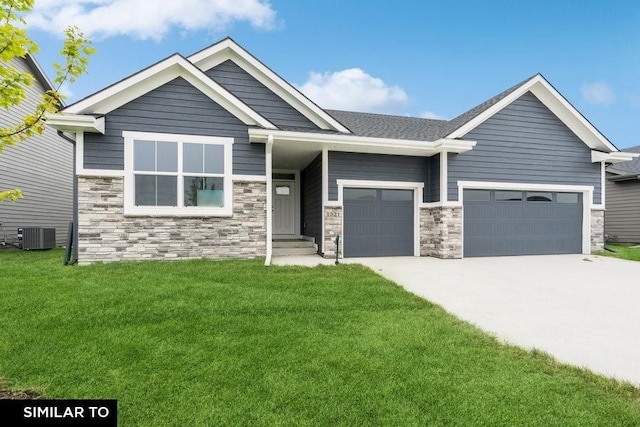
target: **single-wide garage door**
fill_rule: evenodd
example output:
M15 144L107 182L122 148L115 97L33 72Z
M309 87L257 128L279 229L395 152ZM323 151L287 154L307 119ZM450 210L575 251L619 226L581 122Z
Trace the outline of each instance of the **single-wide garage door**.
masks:
M344 235L343 248L345 257L397 256L414 255L414 194L413 190L363 188L345 188L343 196L344 204Z
M582 193L513 191L501 190L475 190L464 190L464 256L492 256L582 253L582 233L583 204Z

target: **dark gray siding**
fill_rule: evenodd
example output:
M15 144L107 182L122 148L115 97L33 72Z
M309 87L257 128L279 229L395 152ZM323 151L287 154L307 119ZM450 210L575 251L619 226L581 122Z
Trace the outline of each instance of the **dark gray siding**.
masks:
M261 83L241 68L231 60L228 60L207 71L206 74L275 125L284 128L291 128L318 129L316 125Z
M423 157L403 156L338 152L329 152L329 200L338 200L338 194L337 179L396 181L421 182L425 183L425 190L429 187L428 183L429 175L429 158Z
M429 168L427 172L428 176L428 186L425 187L425 193L424 197L426 202L436 202L440 200L440 155L438 154L433 156L428 159Z
M109 113L106 117L106 135L85 134L84 155L84 168L122 170L124 166L124 145L122 131L134 131L228 137L234 137L233 156L233 174L265 175L265 150L263 144L249 144L247 125L181 78L176 79Z
M591 163L591 153L589 147L585 144L529 91L521 97L463 137L477 142L476 148L461 155L449 154L449 171L448 194L449 200L458 200L457 180L512 182L594 186L594 203L600 203L600 165Z
M621 242L627 242L640 243L640 182L637 180L614 182L606 181L606 201L605 224L605 231L609 238Z
M322 244L321 240L322 226L322 155L318 155L301 173L302 182L303 214L302 216L303 226L303 235L315 238L316 243L319 244L319 250Z
M56 228L56 242L60 247L66 243L68 224L72 219L73 193L73 145L57 135L55 129L47 126L42 135L35 135L24 142L12 147L7 147L0 155L0 191L16 188L22 189L24 198L12 203L5 201L0 203L0 219L4 233L0 231L0 241L4 240L5 234L11 240L16 239L18 227L30 226ZM3 110L0 114L0 126L16 125L16 121L28 114L33 114L36 106L45 90L44 86L37 79L27 90L27 99L19 105L7 112ZM26 61L18 58L11 64L17 68L33 73Z

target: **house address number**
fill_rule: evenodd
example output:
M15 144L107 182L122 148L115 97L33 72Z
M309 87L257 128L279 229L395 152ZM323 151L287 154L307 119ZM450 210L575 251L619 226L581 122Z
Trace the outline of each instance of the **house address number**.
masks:
M326 216L329 217L341 217L341 211L337 210L329 210L326 212Z

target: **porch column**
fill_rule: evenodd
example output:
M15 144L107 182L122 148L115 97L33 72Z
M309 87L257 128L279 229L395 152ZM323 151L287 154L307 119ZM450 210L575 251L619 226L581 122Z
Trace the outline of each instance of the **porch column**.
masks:
M440 202L448 202L448 152L443 150L440 154Z
M272 255L273 218L272 207L273 200L272 199L272 161L273 139L273 135L269 134L265 148L266 170L266 226L266 254L265 265L270 266Z

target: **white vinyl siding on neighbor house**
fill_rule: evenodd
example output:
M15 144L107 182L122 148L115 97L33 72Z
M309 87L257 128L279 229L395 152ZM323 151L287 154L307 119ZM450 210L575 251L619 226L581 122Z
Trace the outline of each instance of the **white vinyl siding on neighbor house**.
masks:
M125 148L125 215L172 216L232 216L232 150L233 138L137 132L123 132Z

